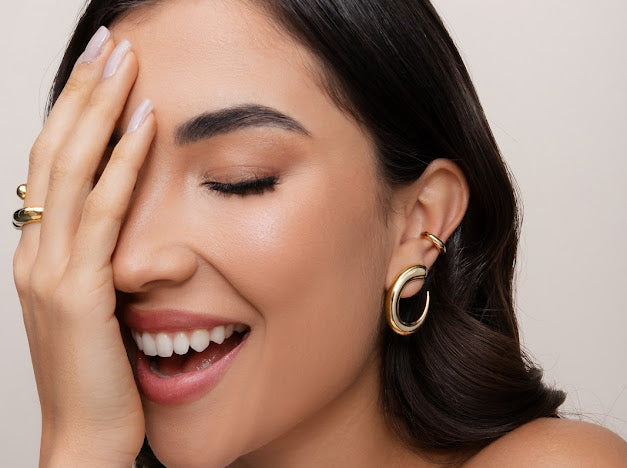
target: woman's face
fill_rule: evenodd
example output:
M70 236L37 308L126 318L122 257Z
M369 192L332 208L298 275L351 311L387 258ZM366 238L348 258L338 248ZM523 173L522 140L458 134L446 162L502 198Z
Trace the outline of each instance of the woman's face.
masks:
M267 15L241 1L183 1L140 9L111 27L115 40L130 39L141 70L118 127L125 128L131 112L144 97L154 100L158 132L138 181L113 259L115 284L121 295L119 315L141 332L163 332L171 338L181 331L211 327L211 321L246 325L249 331L234 355L214 365L224 370L189 384L184 373L171 381L158 376L138 380L143 394L147 431L153 449L163 462L179 466L222 466L273 441L286 441L332 413L338 404L356 398L356 386L376 400L377 382L377 340L387 263L393 239L384 222L372 144L367 135L330 100L319 83L319 68L310 52L277 27ZM224 194L225 184L261 178L277 184L244 194ZM182 359L164 358L152 363L164 375L174 375L186 370ZM128 343L132 365L137 366L135 344ZM211 343L216 351L207 360L220 358L219 344ZM237 109L238 119L228 118Z

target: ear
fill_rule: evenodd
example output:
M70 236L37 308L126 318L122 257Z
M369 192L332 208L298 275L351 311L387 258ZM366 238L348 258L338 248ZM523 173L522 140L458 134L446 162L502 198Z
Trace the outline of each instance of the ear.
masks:
M398 230L390 261L386 278L386 288L389 289L397 276L409 266L420 264L430 268L438 257L439 251L433 243L421 235L425 231L433 234L445 242L457 227L463 218L467 208L469 196L469 188L464 174L455 163L447 159L437 159L430 163L419 179L410 185L395 190L392 197L394 223ZM400 296L404 298L413 296L421 289L422 282L412 281L405 286Z

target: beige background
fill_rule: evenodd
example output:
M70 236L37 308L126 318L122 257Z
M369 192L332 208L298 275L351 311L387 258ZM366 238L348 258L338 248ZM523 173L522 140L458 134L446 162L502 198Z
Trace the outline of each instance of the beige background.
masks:
M469 67L499 144L518 181L525 213L518 279L518 309L525 346L545 368L547 380L570 392L566 409L627 436L627 339L627 312L624 299L627 282L627 71L627 3L623 0L508 0L435 0L435 5L443 16ZM18 300L13 288L11 259L19 234L10 227L10 214L20 205L13 189L26 178L28 151L41 126L43 106L51 78L83 0L13 2L3 0L0 21L1 72L0 133L3 148L0 160L0 206L6 222L0 224L0 293L4 303L0 317L0 402L0 466L32 467L37 465L39 429L38 403Z

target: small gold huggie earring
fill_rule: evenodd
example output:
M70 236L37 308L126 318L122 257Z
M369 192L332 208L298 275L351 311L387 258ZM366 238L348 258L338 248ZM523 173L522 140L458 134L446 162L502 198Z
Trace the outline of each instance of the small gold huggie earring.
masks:
M385 304L387 321L392 330L398 334L403 336L408 335L416 331L423 323L427 316L430 301L429 290L426 294L426 303L423 311L421 315L416 321L409 323L405 322L400 318L399 311L399 301L401 292L405 285L409 282L416 279L425 279L427 275L427 268L423 265L414 265L399 274L394 281L392 287L387 291L386 295Z
M421 234L421 236L431 241L438 249L440 253L441 254L445 254L447 250L445 245L443 241L441 240L436 236L426 231Z

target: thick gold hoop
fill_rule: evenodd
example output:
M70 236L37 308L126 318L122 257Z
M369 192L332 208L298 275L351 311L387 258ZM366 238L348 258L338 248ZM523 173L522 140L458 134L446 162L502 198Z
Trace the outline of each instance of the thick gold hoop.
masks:
M386 314L388 323L392 330L398 334L403 336L408 335L416 331L423 323L426 319L429 307L430 298L428 290L426 296L426 303L423 311L421 315L416 321L409 323L402 321L399 314L399 305L400 295L402 290L408 282L417 279L425 279L427 275L427 268L423 265L415 265L408 268L397 276L391 288L387 291L385 302Z

